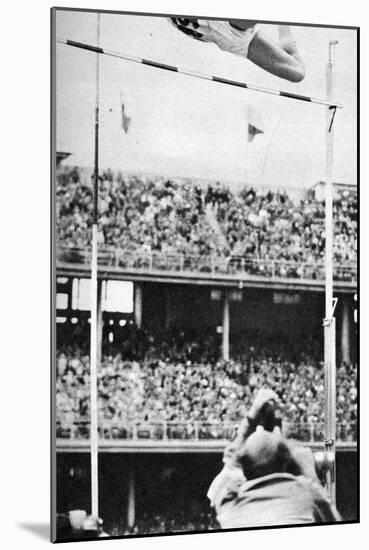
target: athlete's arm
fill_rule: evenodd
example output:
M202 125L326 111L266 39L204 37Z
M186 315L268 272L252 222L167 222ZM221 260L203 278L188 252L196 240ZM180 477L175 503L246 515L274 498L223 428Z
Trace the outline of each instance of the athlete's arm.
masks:
M263 69L275 75L293 82L299 82L305 77L305 69L289 27L284 25L278 27L279 35L279 44L271 38L262 30L257 31L250 43L248 53L248 59Z

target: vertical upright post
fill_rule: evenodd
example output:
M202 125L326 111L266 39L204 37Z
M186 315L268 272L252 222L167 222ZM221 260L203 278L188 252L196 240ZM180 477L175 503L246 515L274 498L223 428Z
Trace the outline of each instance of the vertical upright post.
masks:
M128 476L128 492L127 515L127 523L129 528L132 529L135 523L135 472L134 465L131 465L129 469Z
M97 329L96 327L97 333L97 351L96 355L97 359L97 365L101 364L102 352L103 327L103 323L102 300L102 292L103 280L97 280Z
M249 130L249 104L247 104L245 109L246 113L246 138L245 142L246 144L245 165L245 183L241 183L241 191L245 184L248 185L250 176L249 170L250 160L250 151Z
M136 326L140 329L142 325L142 283L138 282L134 282L134 312L135 322Z
M335 324L333 300L333 237L334 233L333 222L333 157L334 127L333 123L334 111L328 106L326 125L326 172L325 195L325 309L324 332L324 366L325 388L325 451L332 459L332 468L327 470L327 488L332 502L335 503L335 451L336 429L336 386L335 382L336 374L335 347ZM332 46L338 42L330 40L329 47L329 57L326 70L326 86L327 102L332 100L333 74Z
M230 300L229 295L229 290L225 288L223 292L223 312L222 335L222 356L224 360L229 361L229 346L230 324L230 319L229 304Z
M335 344L336 334L336 319L332 315L331 319L326 320L324 331L325 339L325 449L329 465L326 474L326 479L327 489L331 499L332 503L336 502L335 458L336 448L336 348Z
M98 418L97 395L97 325L98 317L97 254L98 250L97 236L98 230L97 226L98 220L98 184L99 162L99 58L99 54L96 54L96 94L95 117L95 144L94 159L93 204L92 245L91 272L91 325L90 348L90 436L91 458L91 515L98 517ZM100 12L97 15L97 45L100 45Z
M343 362L349 362L351 355L351 334L350 312L349 305L347 297L341 299L342 306L341 311L341 357Z

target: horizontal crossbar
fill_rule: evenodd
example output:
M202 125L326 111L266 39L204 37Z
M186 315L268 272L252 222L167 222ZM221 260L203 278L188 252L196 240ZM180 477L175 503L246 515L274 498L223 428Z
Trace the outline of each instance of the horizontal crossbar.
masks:
M194 71L185 69L175 66L129 55L73 40L65 39L66 40L59 39L59 43L96 53L109 56L144 65L197 78L236 87L247 89L253 91L287 98L327 106L332 109L339 108L343 108L343 104L333 103L326 100L314 98L309 96L262 87L244 82L234 80L213 75L210 75Z

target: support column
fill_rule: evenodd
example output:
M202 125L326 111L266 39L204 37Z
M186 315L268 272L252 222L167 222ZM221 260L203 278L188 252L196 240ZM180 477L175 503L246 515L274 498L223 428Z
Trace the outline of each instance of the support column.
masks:
M229 290L224 288L223 295L223 311L222 334L222 356L224 360L229 360L229 346L230 324L230 313L229 306L230 302L229 295Z
M165 306L164 310L165 316L165 330L167 331L169 330L172 323L173 312L172 311L172 299L171 288L168 284L165 289Z
M128 491L127 514L127 524L130 529L134 527L135 521L135 472L133 464L129 469L128 478Z
M342 301L341 326L341 340L340 344L342 361L346 362L350 362L351 354L351 343L350 334L351 330L350 321L350 309L347 298L343 298Z
M142 324L142 297L143 293L142 288L142 284L140 283L135 282L134 285L134 313L135 323L138 328L141 328Z

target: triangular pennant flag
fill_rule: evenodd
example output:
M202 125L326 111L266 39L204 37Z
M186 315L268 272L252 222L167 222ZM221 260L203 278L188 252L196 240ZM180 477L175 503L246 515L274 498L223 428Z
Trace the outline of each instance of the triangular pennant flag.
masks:
M260 111L253 106L248 104L248 140L250 143L254 139L257 134L264 133L264 126L262 118Z
M121 122L122 128L126 134L127 133L128 133L131 121L130 110L128 104L127 98L123 92L121 92Z

